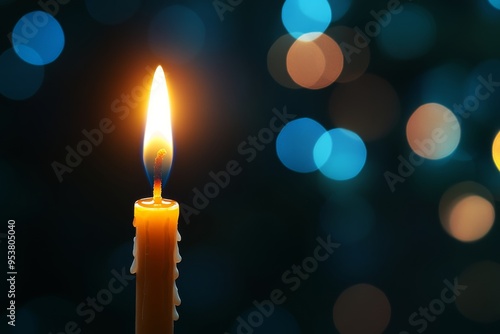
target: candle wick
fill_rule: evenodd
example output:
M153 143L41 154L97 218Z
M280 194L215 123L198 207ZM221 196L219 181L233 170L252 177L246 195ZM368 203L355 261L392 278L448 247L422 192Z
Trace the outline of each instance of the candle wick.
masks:
M153 197L154 201L156 204L160 204L162 200L161 194L162 190L162 163L163 157L167 154L166 150L162 148L162 149L158 150L157 155L155 159L154 170L154 174Z

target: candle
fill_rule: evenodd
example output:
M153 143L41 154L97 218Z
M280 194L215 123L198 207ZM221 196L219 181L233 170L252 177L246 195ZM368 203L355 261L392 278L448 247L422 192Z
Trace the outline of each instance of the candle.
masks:
M153 197L141 199L135 202L133 224L136 228L136 234L133 251L134 259L130 272L136 274L136 334L173 334L173 321L178 319L176 308L180 303L175 280L179 274L176 265L181 260L177 243L181 238L177 228L177 223L179 215L179 206L176 201L161 198L162 184L167 178L172 163L173 147L169 100L165 76L162 67L158 66L154 75L150 96L144 141L143 154L143 160L148 176L153 182Z

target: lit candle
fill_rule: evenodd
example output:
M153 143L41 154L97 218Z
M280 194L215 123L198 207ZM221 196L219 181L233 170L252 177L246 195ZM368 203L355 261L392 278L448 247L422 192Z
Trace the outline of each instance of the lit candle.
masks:
M166 180L172 164L173 146L169 99L165 77L162 67L158 66L154 75L150 96L144 140L143 155L144 165L149 177L153 182L153 197L141 199L135 202L133 224L136 228L136 236L134 240L134 260L131 267L131 273L136 273L136 334L173 334L173 321L178 319L176 308L180 303L175 280L179 274L176 265L181 260L177 243L180 239L180 235L177 229L177 223L179 215L179 206L176 201L161 198L162 180Z

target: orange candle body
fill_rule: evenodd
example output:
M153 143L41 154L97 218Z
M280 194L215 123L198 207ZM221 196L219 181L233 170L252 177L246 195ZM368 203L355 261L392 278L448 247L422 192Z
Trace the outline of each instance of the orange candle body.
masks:
M177 244L180 239L177 228L179 213L179 206L177 202L171 200L163 199L159 203L152 198L145 198L135 202L133 224L136 228L136 236L134 248L135 259L131 271L136 272L136 334L173 334L173 321L178 318L175 306L181 304L175 284L175 280L178 276L176 263L181 262Z

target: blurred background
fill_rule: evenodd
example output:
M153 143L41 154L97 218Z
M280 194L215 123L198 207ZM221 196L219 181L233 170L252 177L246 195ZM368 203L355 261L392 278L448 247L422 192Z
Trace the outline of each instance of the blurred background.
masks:
M179 231L182 235L178 285L182 303L175 333L342 333L455 333L498 334L500 330L500 230L495 213L500 201L500 139L495 140L500 128L500 46L497 36L500 26L500 1L492 0L441 2L405 1L318 0L257 1L235 0L196 1L0 0L0 170L2 282L2 333L135 333L135 279L127 275L132 259L134 202L152 192L141 158L148 95L154 69L161 63L166 73L171 105L175 152L171 172L162 194L180 203ZM7 325L7 220L16 220L16 327ZM119 292L110 292L110 281L119 276Z

